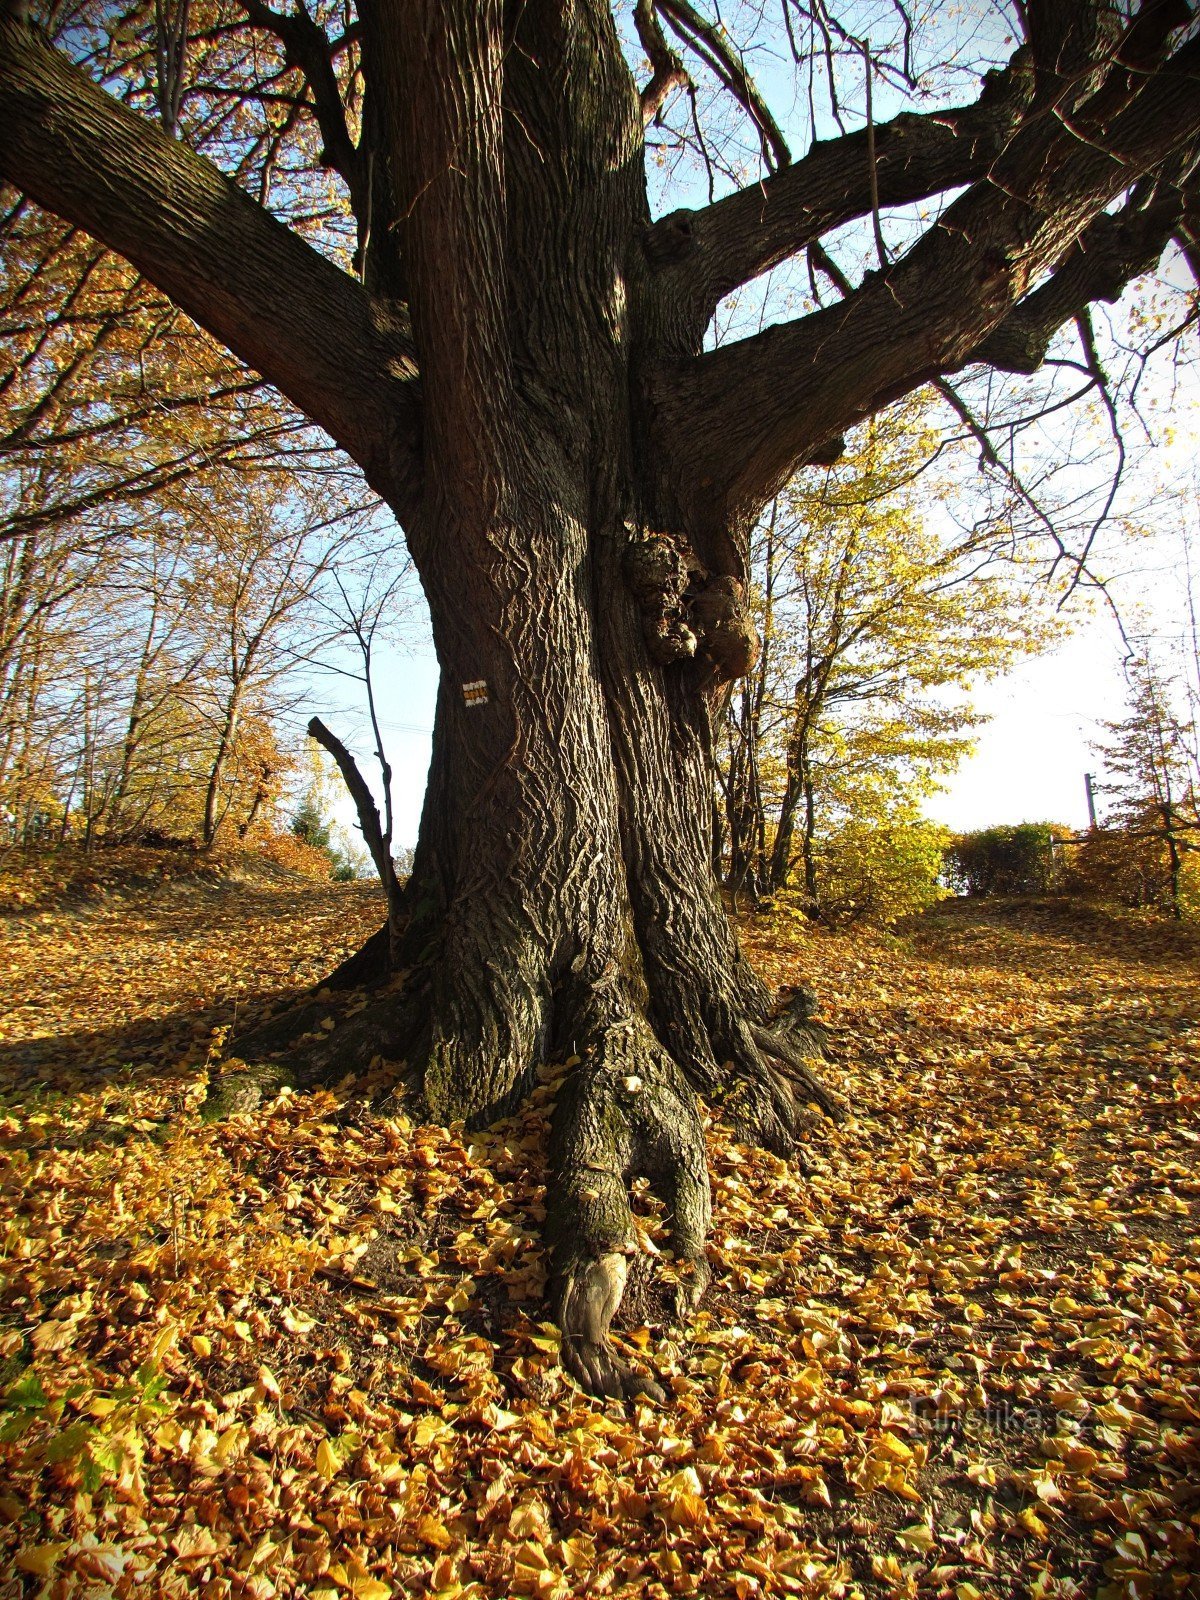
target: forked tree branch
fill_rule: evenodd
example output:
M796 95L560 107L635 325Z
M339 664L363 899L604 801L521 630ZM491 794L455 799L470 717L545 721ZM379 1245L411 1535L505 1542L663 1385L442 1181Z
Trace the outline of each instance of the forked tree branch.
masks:
M1169 189L1144 208L1131 203L1115 214L1101 213L1079 238L1048 280L1021 301L972 353L971 360L1012 372L1031 373L1040 367L1054 334L1088 305L1097 301L1115 302L1131 280L1153 268L1180 222L1184 202L1178 192Z
M647 256L660 267L661 291L676 306L682 304L692 325L702 332L722 296L799 252L825 233L871 211L874 197L882 207L912 203L980 179L1012 134L1033 90L1026 59L1019 54L1004 72L991 75L978 102L938 114L903 114L874 128L873 174L866 128L814 146L806 156L757 185L743 189L695 213L675 213L650 227L644 241Z
M651 392L660 451L671 463L683 513L711 529L752 512L828 438L919 384L969 364L1046 268L1065 259L1073 304L1053 306L1057 324L1074 314L1093 292L1112 292L1112 260L1099 252L1092 267L1076 249L1105 208L1149 171L1189 164L1200 147L1200 43L1192 41L1149 78L1105 130L1104 141L1081 137L1053 118L1042 118L1016 136L1002 158L889 271L872 275L845 302L694 358L661 361ZM1129 278L1139 270L1155 234L1163 244L1172 229L1166 215L1140 219L1148 234L1128 240L1119 264ZM1055 289L1034 310L1049 311Z
M363 468L374 489L402 507L415 496L420 421L414 353L405 329L381 315L361 286L266 212L209 162L121 105L20 22L0 15L0 175L50 210L73 221L126 258L171 299L330 434Z

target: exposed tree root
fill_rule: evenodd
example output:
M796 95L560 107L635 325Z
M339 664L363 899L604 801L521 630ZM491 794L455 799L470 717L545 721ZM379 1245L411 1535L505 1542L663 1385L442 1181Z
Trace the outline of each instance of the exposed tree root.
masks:
M305 1002L230 1042L230 1068L211 1080L201 1116L210 1121L253 1110L286 1087L303 1092L328 1084L350 1074L365 1071L379 1058L394 1060L403 1054L398 1045L410 1030L411 1005L403 994L390 993L371 1003L328 1032L320 1026L329 1015L328 1003L315 1000ZM285 1052L285 1059L271 1059Z
M580 1059L562 1087L554 1116L551 1147L551 1183L547 1225L553 1252L553 1298L562 1336L562 1364L587 1389L610 1397L629 1398L639 1393L663 1399L659 1386L621 1361L612 1348L608 1332L625 1287L628 1258L636 1249L628 1186L635 1175L644 1175L666 1207L672 1247L679 1260L692 1265L691 1291L684 1291L680 1312L694 1308L709 1280L704 1247L711 1216L711 1200L703 1131L696 1098L682 1073L637 1013L617 1011L606 1021L596 1019L579 1031L586 1042Z
M286 1087L297 1087L293 1073L277 1063L254 1063L223 1074L211 1080L206 1098L200 1113L203 1121L214 1122L230 1116L252 1112Z
M817 1105L834 1121L843 1121L847 1110L844 1102L825 1085L809 1065L806 1056L824 1055L824 1050L811 1047L806 1052L793 1037L771 1029L755 1026L750 1029L754 1042L763 1056L773 1058L783 1065L785 1074L796 1088ZM814 1037L813 1046L819 1042Z
M743 963L723 969L702 986L695 972L677 967L670 985L658 984L648 1019L635 995L638 985L607 964L600 974L570 974L554 992L532 946L513 959L511 926L503 964L485 959L491 940L477 937L457 957L378 995L332 1030L322 1028L329 1002L311 999L236 1041L237 1067L214 1081L204 1113L209 1118L250 1110L283 1087L309 1088L370 1067L375 1060L407 1058L431 1116L482 1126L515 1107L530 1085L533 1069L550 1051L549 1023L574 1052L553 1113L547 1231L552 1251L551 1301L562 1332L562 1364L586 1390L609 1397L663 1396L658 1384L620 1359L610 1340L611 1324L625 1290L630 1259L638 1250L630 1202L630 1181L644 1175L666 1210L672 1248L685 1273L676 1290L676 1313L683 1319L695 1309L710 1279L704 1249L712 1211L699 1094L722 1109L740 1138L801 1161L796 1146L822 1113L839 1120L847 1108L821 1080L811 1063L825 1054L823 1030L811 1018L811 997L803 993L772 1018L762 988Z
M732 953L714 952L706 968L681 956L657 964L652 976L652 1012L657 1030L682 1065L689 1082L704 1099L726 1111L739 1137L782 1156L802 1160L796 1149L815 1121L810 1105L837 1121L845 1115L845 1104L828 1089L810 1063L826 1057L824 1030L811 1019L812 997L804 991L774 1016L768 995L757 976L732 945Z

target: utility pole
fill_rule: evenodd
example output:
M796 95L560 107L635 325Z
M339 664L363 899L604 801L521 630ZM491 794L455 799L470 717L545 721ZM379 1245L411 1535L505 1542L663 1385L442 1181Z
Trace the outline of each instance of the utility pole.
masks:
M1095 830L1097 826L1094 786L1094 774L1085 772L1084 776L1089 816L1089 823L1090 829Z

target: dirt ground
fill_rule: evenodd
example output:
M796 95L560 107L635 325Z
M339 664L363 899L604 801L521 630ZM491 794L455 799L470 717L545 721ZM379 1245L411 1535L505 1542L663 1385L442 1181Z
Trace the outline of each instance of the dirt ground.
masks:
M0 1595L357 1596L651 1595L1200 1596L1200 939L1192 929L1064 903L950 903L892 935L745 925L749 950L771 984L811 983L832 1036L827 1074L855 1108L847 1125L815 1129L804 1173L711 1128L713 1290L688 1329L664 1326L657 1283L673 1271L655 1202L639 1195L639 1249L620 1339L672 1395L667 1407L593 1402L563 1377L542 1302L545 1125L564 1067L551 1065L523 1115L481 1136L427 1125L389 1088L389 1070L212 1127L197 1112L233 1022L313 983L380 921L380 897L367 886L311 884L268 866L157 861L149 854L66 873L8 872L0 961ZM357 1001L330 997L327 1030Z

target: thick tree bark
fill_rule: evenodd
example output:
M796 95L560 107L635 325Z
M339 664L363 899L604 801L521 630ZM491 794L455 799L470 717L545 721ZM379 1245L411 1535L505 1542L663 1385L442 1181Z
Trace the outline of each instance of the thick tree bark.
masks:
M1021 123L1038 86L1020 61L973 109L876 130L874 172L858 135L699 215L649 225L641 107L608 4L439 0L360 4L366 96L362 142L350 142L320 37L255 0L246 11L285 43L359 217L361 284L323 260L199 157L121 108L16 22L0 19L1 170L118 250L335 436L402 520L429 604L441 674L432 766L397 964L411 975L402 988L385 985L334 1033L280 1050L318 1019L314 1006L237 1042L253 1069L219 1081L210 1110L244 1108L278 1085L403 1060L433 1117L485 1123L518 1103L550 1051L572 1063L554 1114L549 1226L565 1363L589 1388L616 1395L653 1387L618 1363L606 1338L634 1245L628 1181L644 1173L664 1200L694 1296L704 1289L709 1190L698 1094L724 1108L740 1134L789 1153L813 1114L841 1108L810 1068L821 1041L804 1008L782 1021L740 952L717 893L710 842L712 717L722 686L754 664L745 600L747 523L781 480L855 420L933 374L955 368L1020 310L1035 274L1068 258L1096 216L1133 181L1200 136L1192 47L1184 47L1152 91L1128 72L1100 109L1109 122L1102 149L1051 115ZM836 307L706 355L700 343L715 298L850 216L966 181L974 185L905 258ZM1169 209L1114 253L1130 272L1173 218ZM380 938L336 976L363 983L384 968ZM1029 309L1038 335L1091 280Z

